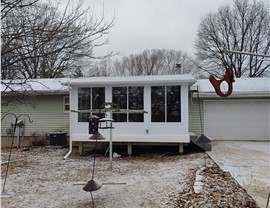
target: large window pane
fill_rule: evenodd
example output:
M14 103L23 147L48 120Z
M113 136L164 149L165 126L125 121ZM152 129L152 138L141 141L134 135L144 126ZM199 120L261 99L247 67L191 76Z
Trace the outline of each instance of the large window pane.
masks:
M132 110L136 111L137 110L141 110L141 112L144 108L144 90L143 86L136 86L132 87L113 87L112 90L112 99L113 103L118 104L120 109L123 110L128 110L126 111ZM143 122L144 120L144 114L140 112L129 112L125 113L113 113L113 119L117 122Z
M116 122L127 122L127 113L113 113L113 120Z
M128 90L128 104L129 102L128 109L131 110L143 110L144 108L144 88L141 86L136 86L134 87L129 87ZM129 122L144 122L144 113L129 113Z
M151 121L154 122L165 122L165 86L152 86L151 89Z
M129 122L144 122L144 113L129 113Z
M120 109L127 109L127 87L113 87L112 90L112 99L113 103L118 104Z
M181 95L180 86L166 86L166 92L167 98L166 96L167 104L167 122L180 122L181 120Z
M101 107L104 105L105 101L105 88L103 87L93 87L92 90L92 106L91 108L93 111L92 115L95 115L101 118L104 118L105 116L105 114L104 113L100 113Z
M91 99L90 101L91 95L91 88L78 88L78 110L88 110L90 111L91 105ZM90 112L87 112L85 113L78 113L78 121L81 122L87 122L88 120L89 115L90 117Z
M141 86L137 86L139 87L131 87L127 88L129 89L129 109L138 110L142 110L144 107L144 102L143 97L144 93L143 92L143 87Z
M92 114L95 114L101 117L103 116L101 115L96 114L98 113L102 105L104 104L105 100L105 88L103 87L99 87L101 88L78 88L78 110L84 110L87 112L82 112L78 113L78 121L81 122L88 122L88 119L91 114L90 110L96 111Z
M174 85L170 86L152 86L151 89L151 121L154 122L181 122L181 86L177 85Z
M90 110L91 106L90 105L91 89L92 88L79 88L78 91L78 110Z
M127 108L127 87L113 87L112 90L112 99L113 103L118 104L119 108L123 110L126 110ZM115 122L127 122L127 113L113 113L113 118Z
M81 122L88 122L89 120L90 113L78 113L78 121Z

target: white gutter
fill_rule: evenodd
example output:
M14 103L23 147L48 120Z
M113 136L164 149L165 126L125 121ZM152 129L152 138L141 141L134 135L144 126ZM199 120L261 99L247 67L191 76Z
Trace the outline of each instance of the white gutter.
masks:
M62 85L69 86L88 86L92 85L99 86L106 86L108 85L113 86L121 84L136 85L145 83L148 84L165 84L163 83L170 84L189 83L189 85L195 84L196 80L191 74L184 74L182 75L160 75L144 76L140 76L118 77L89 77L79 78L66 82L61 82Z

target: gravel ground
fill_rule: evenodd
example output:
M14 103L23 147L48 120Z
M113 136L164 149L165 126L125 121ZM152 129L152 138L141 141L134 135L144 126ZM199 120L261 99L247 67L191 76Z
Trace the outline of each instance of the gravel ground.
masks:
M99 190L92 192L94 200L94 207L117 208L137 208L141 207L154 208L185 207L235 207L239 208L244 207L257 207L255 202L237 182L233 179L229 173L222 171L209 157L205 157L207 166L201 171L203 187L200 193L195 193L193 187L196 176L196 172L205 165L204 153L200 152L194 153L187 153L182 156L165 152L158 151L149 153L139 153L129 158L125 156L113 159L113 167L112 171L107 170L109 166L108 157L101 156L105 152L100 152L96 158L95 179L99 180L104 184ZM63 160L63 156L67 153L68 149L61 149L40 147L38 148L31 148L28 152L23 149L14 149L12 153L12 157L5 188L5 192L12 194L10 197L1 197L1 203L2 207L11 208L43 208L57 208L70 207L75 208L92 207L91 193L83 191L84 184L91 179L92 173L93 157L90 153L83 156L78 156L78 152L74 150L72 155L67 160ZM1 164L1 171L2 187L6 170L7 164ZM6 161L8 157L8 149L2 149L1 155L2 161Z

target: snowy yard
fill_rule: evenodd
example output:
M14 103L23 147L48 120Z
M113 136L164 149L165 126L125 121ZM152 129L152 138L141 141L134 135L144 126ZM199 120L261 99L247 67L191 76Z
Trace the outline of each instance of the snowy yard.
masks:
M206 168L203 174L203 188L201 193L194 193L193 187L196 171L205 165L204 155L202 152L192 153L188 153L182 156L156 151L158 152L144 153L136 154L130 158L125 156L113 159L113 171L108 171L109 163L108 158L100 155L96 159L96 165L95 178L101 181L104 185L98 190L93 193L95 207L121 208L132 207L130 208L145 207L149 208L190 207L215 207L222 204L222 207L257 207L251 198L235 181L229 174L219 169L211 159L207 156L206 163L210 168ZM84 183L91 179L93 158L90 154L83 156L79 156L76 150L73 153L67 160L63 160L63 156L67 153L68 149L57 149L45 148L33 148L27 152L21 149L13 151L6 186L4 191L13 195L10 197L2 197L1 202L2 207L13 208L23 207L32 208L40 207L49 208L57 208L70 207L75 208L92 207L91 194L88 192L83 191ZM1 164L1 169L2 187L7 164ZM8 149L2 149L1 160L7 160L8 156Z

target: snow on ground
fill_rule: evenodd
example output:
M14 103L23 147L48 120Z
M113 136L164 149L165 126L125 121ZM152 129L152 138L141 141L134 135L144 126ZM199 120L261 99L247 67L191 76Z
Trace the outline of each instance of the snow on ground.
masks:
M122 208L130 207L133 208L141 207L154 208L185 207L185 204L180 203L179 197L182 196L189 201L189 206L195 193L192 191L194 175L198 169L205 165L204 154L201 152L193 153L189 153L182 156L164 152L156 152L154 153L142 153L129 157L114 158L112 171L108 170L109 164L108 157L100 156L96 158L95 178L101 181L104 185L98 190L93 193L95 207ZM21 149L13 151L10 166L6 183L5 192L14 194L10 197L1 197L1 203L2 207L13 208L20 208L24 207L31 208L41 207L48 208L57 208L70 207L75 208L92 207L91 194L82 190L85 184L91 179L93 158L90 154L83 156L78 156L78 152L74 151L72 155L67 160L63 160L63 156L67 153L67 149L41 148L33 148L27 152ZM1 165L1 171L2 187L7 164ZM8 150L4 149L0 156L6 161L8 156ZM208 156L205 163L209 166L216 165ZM239 191L246 195L244 190ZM192 195L192 198L186 198Z

